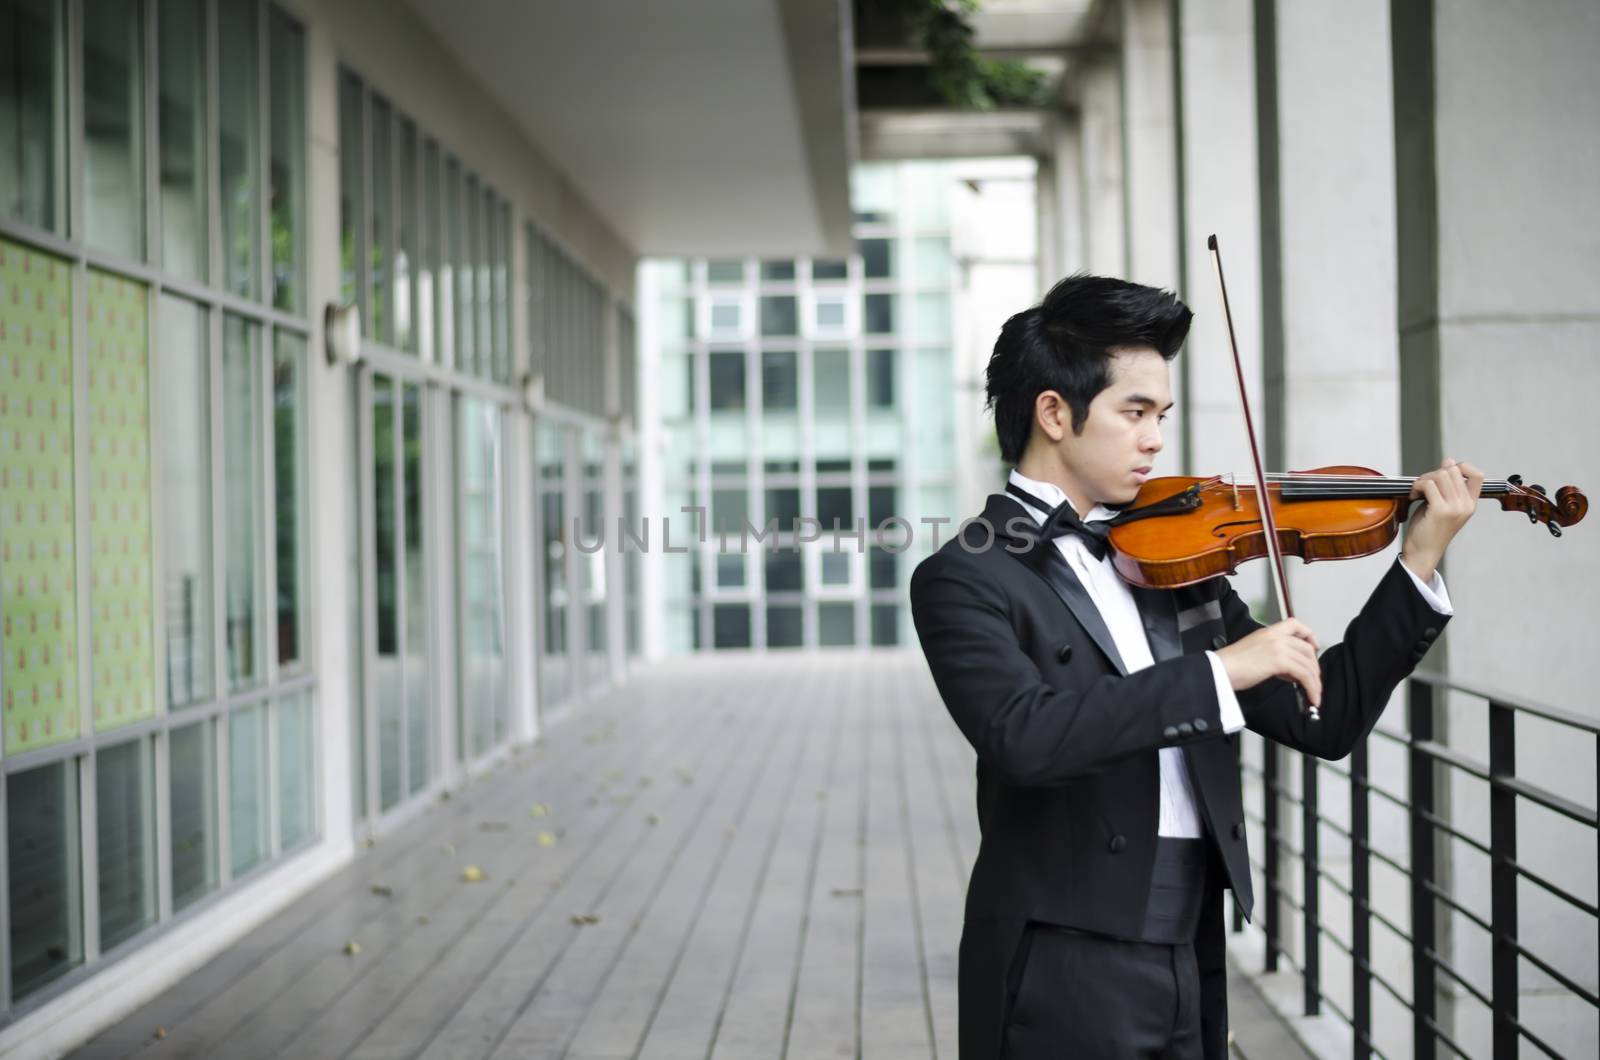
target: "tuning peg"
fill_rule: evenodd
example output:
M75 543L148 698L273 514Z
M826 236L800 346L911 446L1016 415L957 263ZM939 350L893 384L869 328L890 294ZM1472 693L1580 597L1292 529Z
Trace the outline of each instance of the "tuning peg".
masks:
M1559 526L1556 523L1552 522L1546 524L1552 536L1558 538L1562 536L1562 532Z
M1526 512L1531 523L1535 523L1538 522L1537 514L1531 510Z
M1535 484L1530 487L1534 491L1542 495L1546 495L1547 492L1542 485Z
M1522 478L1518 473L1508 476L1507 482L1515 486L1522 486Z

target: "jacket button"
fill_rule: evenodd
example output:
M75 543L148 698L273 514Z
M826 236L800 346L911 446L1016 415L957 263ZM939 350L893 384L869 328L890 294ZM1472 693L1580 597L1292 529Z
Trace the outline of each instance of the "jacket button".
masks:
M1168 725L1163 731L1163 738L1169 741L1176 740L1179 734L1177 727Z
M1423 633L1424 637L1430 640L1436 637L1439 631L1436 627L1427 627Z
M1212 638L1211 644L1213 649L1220 649L1226 646L1228 642L1226 635L1220 633Z
M1239 840L1243 839L1245 835L1245 826L1243 822L1234 823L1232 830L1233 839Z
M1126 840L1123 835L1117 834L1112 837L1108 844L1108 849L1113 853L1119 853L1126 847Z
M1071 657L1073 649L1071 643L1066 643L1059 648L1056 655L1058 662L1064 664L1068 662Z
M1194 725L1189 722L1183 722L1176 727L1178 734L1185 737L1193 735L1195 731Z
M1194 720L1193 725L1196 732L1204 732L1209 728L1207 720L1203 718L1198 718Z

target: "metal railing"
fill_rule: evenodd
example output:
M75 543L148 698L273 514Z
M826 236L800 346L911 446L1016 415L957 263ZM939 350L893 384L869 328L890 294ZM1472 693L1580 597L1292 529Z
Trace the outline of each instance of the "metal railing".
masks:
M1431 1060L1442 1045L1451 1055L1474 1056L1440 1015L1441 986L1477 1000L1492 1014L1492 1054L1497 1060L1518 1056L1525 1044L1552 1058L1562 1054L1520 1019L1521 961L1525 961L1600 1016L1600 996L1519 939L1519 892L1526 883L1547 894L1587 926L1593 954L1600 953L1600 907L1518 861L1518 808L1533 805L1586 828L1600 865L1599 789L1593 805L1583 806L1517 773L1517 723L1519 716L1552 724L1569 739L1586 741L1595 754L1588 781L1592 786L1600 769L1600 723L1578 715L1421 671L1408 678L1407 733L1375 729L1370 737L1404 749L1408 790L1397 794L1372 781L1366 740L1350 756L1348 774L1309 755L1302 755L1298 793L1285 783L1285 759L1294 753L1265 740L1262 766L1242 761L1241 771L1261 784L1263 813L1245 812L1266 834L1261 859L1252 863L1265 877L1261 900L1267 973L1287 964L1302 976L1304 1015L1330 1012L1351 1028L1353 1057L1383 1055L1373 1037L1373 991L1379 988L1410 1013L1413 1058ZM1453 691L1487 703L1487 764L1435 738L1442 696ZM1481 989L1440 944L1439 917L1458 915L1487 933L1490 941L1490 988ZM1454 820L1439 796L1457 776L1474 778L1488 787L1489 835L1487 845ZM1490 866L1488 917L1470 907L1451 882L1448 860L1453 843L1486 855ZM1409 817L1408 864L1372 845L1370 813L1372 795L1404 812ZM1410 930L1374 905L1369 871L1375 859L1408 880ZM1372 934L1375 921L1410 946L1410 983L1393 983L1374 968ZM1324 989L1320 955L1324 941L1348 956L1351 970L1349 1011L1339 1007ZM1349 828L1327 818L1318 808L1319 769L1349 778ZM1318 837L1324 828L1344 838L1351 848L1348 885L1323 866ZM1349 904L1350 938L1342 939L1325 927L1318 893L1328 884ZM1286 944L1284 909L1299 915L1302 938L1298 964ZM1283 875L1286 857L1300 861L1302 900L1296 901ZM1299 811L1300 846L1286 832L1286 809ZM1242 917L1235 909L1234 930L1242 930Z

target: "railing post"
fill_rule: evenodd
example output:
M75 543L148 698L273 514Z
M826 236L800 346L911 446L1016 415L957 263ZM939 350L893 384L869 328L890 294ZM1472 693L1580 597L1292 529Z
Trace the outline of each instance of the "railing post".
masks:
M1364 738L1353 751L1350 770L1350 782L1352 906L1352 942L1353 1060L1368 1060L1371 1054L1371 977L1369 852L1368 741Z
M1518 936L1517 872L1514 866L1517 855L1517 795L1498 781L1516 776L1515 749L1515 711L1509 706L1489 700L1490 815L1492 967L1492 997L1494 1005L1493 1056L1500 1060L1518 1056L1519 985L1518 958L1515 942Z
M1265 972L1272 973L1278 971L1278 958L1281 946L1280 871L1279 845L1280 841L1279 770L1279 756L1276 743L1270 740L1263 740L1263 780L1264 796L1263 807L1265 838L1263 858L1266 952Z
M1433 688L1425 682L1408 678L1408 750L1409 763L1412 974L1413 1031L1413 1060L1434 1060L1436 1041L1431 1027L1437 1016L1436 973L1433 956L1436 946L1434 903L1428 887L1436 876L1432 826L1425 818L1434 811L1435 772L1432 757L1419 744L1433 739Z
M1303 940L1303 1011L1306 1016L1320 1015L1320 929L1318 864L1319 858L1318 777L1317 759L1311 754L1302 754L1302 787L1301 794L1302 816Z

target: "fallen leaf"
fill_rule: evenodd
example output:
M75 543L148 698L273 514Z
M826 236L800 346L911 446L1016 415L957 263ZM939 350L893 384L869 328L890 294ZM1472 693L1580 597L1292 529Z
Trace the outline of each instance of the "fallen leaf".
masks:
M393 891L391 887L381 884L374 884L369 888L372 894L383 897L392 897Z
M353 940L347 940L343 947L343 951L346 955L351 956L359 955L363 950L359 943Z
M482 870L475 865L468 865L463 868L461 875L464 882L482 882L486 877Z
M530 817L539 818L546 816L549 812L549 807L543 803L535 803L529 807L528 813Z
M446 843L442 845L442 851L447 855L453 855L455 852L454 844Z
M158 1026L154 1032L154 1037L158 1040L164 1040L167 1036L167 1032L164 1027Z
M363 846L368 849L373 849L376 845L376 838L368 836L363 842Z
M556 835L546 831L540 831L536 837L536 842L543 847L551 847L555 845L556 841Z
M647 819L649 824L652 826L660 825L662 819L658 814L650 814Z
M859 888L852 888L848 889L835 889L830 893L835 897L858 897L862 895L862 890Z
M640 779L640 785L647 788L653 784L653 778L649 776L642 776Z
M571 917L571 922L579 926L596 924L601 920L597 915L587 914L580 914Z
M420 925L425 925L430 922L430 918L426 915L419 915L416 922Z
M480 823L479 827L481 831L488 832L505 832L510 830L509 823L502 821L485 821Z

